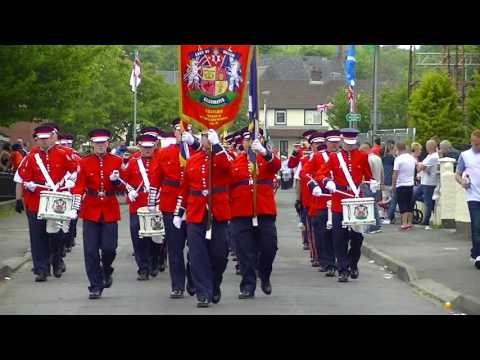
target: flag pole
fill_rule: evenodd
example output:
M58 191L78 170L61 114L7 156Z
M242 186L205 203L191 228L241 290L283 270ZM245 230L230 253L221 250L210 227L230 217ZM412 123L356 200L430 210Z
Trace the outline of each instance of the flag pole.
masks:
M135 71L135 63L138 51L138 49L135 53L134 61L133 65L134 81L134 119L133 132L133 136L132 143L135 144L136 138L136 131L137 111L137 77Z

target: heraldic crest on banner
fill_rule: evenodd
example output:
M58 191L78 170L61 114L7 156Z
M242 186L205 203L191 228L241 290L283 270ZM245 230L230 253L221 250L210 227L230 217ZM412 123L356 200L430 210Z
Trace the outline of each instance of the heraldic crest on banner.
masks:
M221 107L231 102L239 95L239 91L244 80L240 61L242 54L229 48L208 47L203 49L199 46L199 50L190 52L188 55L189 62L183 80L186 84L188 89L188 96L205 106L212 107Z

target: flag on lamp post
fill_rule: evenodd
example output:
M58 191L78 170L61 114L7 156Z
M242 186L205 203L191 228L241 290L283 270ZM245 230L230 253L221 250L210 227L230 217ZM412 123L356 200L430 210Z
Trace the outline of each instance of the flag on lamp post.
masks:
M130 79L130 84L132 91L132 92L136 92L141 80L140 60L138 51L136 51Z
M355 112L355 104L354 89L356 77L355 70L356 59L355 56L355 45L350 45L347 50L347 54L345 64L345 74L347 89L347 98L349 102L350 106L350 112Z

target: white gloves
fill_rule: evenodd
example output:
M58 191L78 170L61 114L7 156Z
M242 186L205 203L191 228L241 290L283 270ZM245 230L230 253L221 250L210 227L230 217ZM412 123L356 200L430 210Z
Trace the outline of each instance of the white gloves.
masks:
M77 218L78 217L78 213L77 210L73 209L67 212L67 216L71 219L73 220Z
M135 201L137 198L139 194L138 193L135 189L133 189L128 192L128 197L130 201L131 202L135 202Z
M209 129L208 132L208 141L213 145L219 144L219 139L218 135L214 129Z
M109 181L115 182L119 180L120 178L119 171L117 170L113 170L109 178L111 180Z
M182 224L182 223L186 218L185 214L184 213L183 217L178 216L174 216L173 221L174 226L178 229L180 229Z
M65 186L63 186L67 189L71 189L75 186L75 182L73 180L69 179L65 181Z
M370 188L371 192L376 193L379 189L379 183L375 180L372 179L370 182Z
M325 186L327 190L328 190L332 193L336 191L336 186L334 182L330 180L330 181L327 182L326 186Z
M312 195L317 197L322 195L322 191L320 187L321 186L316 186L312 191Z
M252 145L251 146L253 151L258 152L263 155L265 155L267 154L267 150L266 149L261 143L258 139L255 139L252 143Z
M188 132L184 132L181 137L181 139L182 141L188 143L186 144L191 145L193 144L195 139L194 139L193 135ZM209 139L210 141L210 138Z
M25 187L31 192L34 192L37 186L37 184L32 181L25 183Z

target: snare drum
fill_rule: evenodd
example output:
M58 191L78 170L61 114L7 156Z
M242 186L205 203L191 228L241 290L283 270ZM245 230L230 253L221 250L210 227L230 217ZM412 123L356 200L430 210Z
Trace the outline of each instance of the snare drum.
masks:
M372 225L376 223L374 215L374 205L375 199L372 197L368 197L366 198L361 198L343 199L341 202L343 209L343 225L348 226L357 226L357 229L360 230L366 225Z
M165 231L163 222L163 218L161 213L158 209L154 212L149 211L148 207L140 207L137 211L139 218L139 223L140 227L139 232L139 238L159 236L163 238Z
M38 211L37 218L41 220L71 220L67 214L72 209L73 197L70 193L66 192L42 191L41 190L40 197L39 207Z

